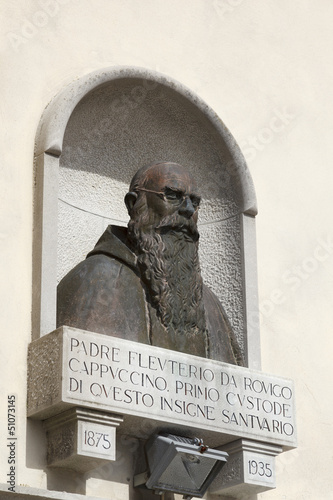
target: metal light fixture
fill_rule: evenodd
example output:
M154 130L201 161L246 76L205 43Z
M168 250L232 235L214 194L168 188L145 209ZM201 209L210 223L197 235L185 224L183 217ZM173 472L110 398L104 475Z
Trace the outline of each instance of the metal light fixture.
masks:
M149 472L135 477L134 485L137 486L144 484L149 489L153 489L157 493L161 493L167 491L182 494L184 499L188 500L194 497L202 498L208 487L227 461L228 453L209 448L203 444L202 440L197 438L193 439L169 434L161 434L150 437L146 445L146 452L149 468Z

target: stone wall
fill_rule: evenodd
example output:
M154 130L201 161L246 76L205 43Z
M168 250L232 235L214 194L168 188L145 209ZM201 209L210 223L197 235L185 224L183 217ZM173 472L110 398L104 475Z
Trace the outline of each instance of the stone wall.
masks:
M201 97L228 126L247 159L258 197L257 238L262 360L263 370L296 381L299 448L277 457L277 489L257 495L260 500L329 498L332 487L330 466L332 406L330 401L332 272L332 236L328 218L332 182L331 155L332 104L331 91L332 69L326 59L332 42L331 18L333 6L328 0L316 2L232 1L177 0L109 1L67 0L2 2L2 47L3 69L1 83L3 132L1 181L3 206L1 213L2 246L1 303L2 358L0 435L5 435L7 427L7 395L17 395L17 499L29 490L30 498L71 498L71 491L84 496L125 500L129 498L129 475L134 466L130 461L136 442L123 440L119 445L120 455L117 468L96 470L85 479L69 473L45 470L46 450L44 430L40 422L26 420L27 347L31 340L32 264L34 176L33 159L36 131L44 109L58 92L75 80L95 71L119 65L136 66L161 73L180 82ZM69 177L74 173L64 166L61 179L62 195L60 210L72 210L66 202L74 205ZM0 482L5 484L9 465L6 444L3 438L0 444ZM119 193L119 204L129 175L119 172L115 187ZM104 197L99 215L109 213L109 199ZM110 216L122 221L125 216L119 209ZM100 181L89 173L89 187ZM214 271L205 271L207 280L213 281ZM5 485L0 490L3 499L9 495ZM211 232L209 225L202 224L202 233ZM69 493L44 493L56 489ZM252 325L257 326L258 317L252 317ZM170 109L170 118L180 111Z

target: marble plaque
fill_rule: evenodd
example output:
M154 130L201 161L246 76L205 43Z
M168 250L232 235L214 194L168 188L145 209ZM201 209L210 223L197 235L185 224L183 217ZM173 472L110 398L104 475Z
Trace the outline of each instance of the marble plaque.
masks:
M117 413L124 416L124 425L131 422L132 428L140 434L145 419L156 423L190 429L194 432L214 437L216 445L242 437L278 444L288 449L296 446L294 387L292 381L261 372L202 358L67 327L61 328L31 343L29 348L28 413L30 417L44 419L63 411L71 406L77 406ZM154 426L153 422L147 430L147 436L151 433ZM228 437L216 441L217 434Z

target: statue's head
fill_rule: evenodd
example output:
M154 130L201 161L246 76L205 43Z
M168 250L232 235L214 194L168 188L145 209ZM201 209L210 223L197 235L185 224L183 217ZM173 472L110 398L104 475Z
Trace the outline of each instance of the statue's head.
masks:
M195 181L186 169L179 164L168 162L160 162L140 169L133 178L125 200L130 217L128 228L128 238L133 251L136 255L141 278L145 285L149 295L148 299L155 308L162 323L168 331L170 338L177 338L177 349L190 352L189 344L193 342L201 347L196 351L201 354L207 350L206 326L202 294L203 292L198 253L198 235L197 224L200 199Z
M198 218L198 212L200 201L200 196L195 181L186 169L182 166L176 163L166 162L160 162L152 165L141 168L134 176L131 182L130 189L125 198L125 201L131 220L135 220L140 222L141 230L148 231L152 229L163 233L170 229L187 231L193 235L196 240L198 237L196 226Z

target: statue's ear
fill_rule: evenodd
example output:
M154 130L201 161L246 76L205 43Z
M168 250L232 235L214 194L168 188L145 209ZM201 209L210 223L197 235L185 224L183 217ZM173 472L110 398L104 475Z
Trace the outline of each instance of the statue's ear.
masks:
M134 192L128 192L125 196L124 200L128 211L129 215L131 215L131 212L138 196L138 194Z

